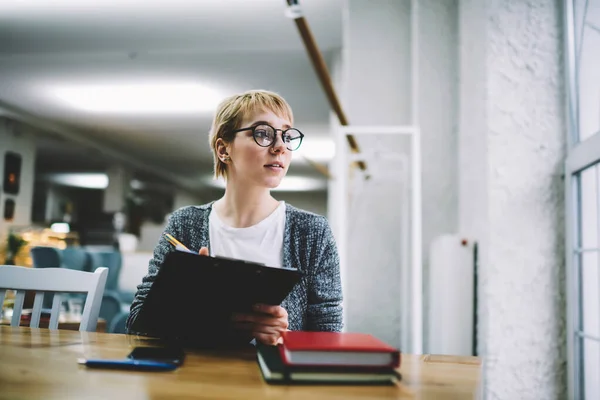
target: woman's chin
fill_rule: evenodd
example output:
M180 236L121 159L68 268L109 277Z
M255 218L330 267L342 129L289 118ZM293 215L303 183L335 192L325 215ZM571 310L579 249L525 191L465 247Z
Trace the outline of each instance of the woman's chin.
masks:
M265 186L269 189L275 189L280 186L281 183L281 179L270 179L265 182Z

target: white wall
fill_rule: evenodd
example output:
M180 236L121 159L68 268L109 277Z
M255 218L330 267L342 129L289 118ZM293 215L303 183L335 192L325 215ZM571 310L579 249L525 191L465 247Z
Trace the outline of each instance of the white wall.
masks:
M434 240L442 235L456 233L458 228L458 152L457 133L458 121L458 0L419 0L418 5L419 46L418 91L418 105L422 144L422 224L424 300L424 320L427 320L429 308L428 299L438 293L429 293L428 282L430 278L429 269L430 246ZM428 335L429 325L424 324L424 350L428 349Z
M429 246L434 238L442 234L455 232L457 228L457 61L457 1L448 1L420 0L419 30L418 109L418 120L422 133L423 240L422 247L424 278L427 278ZM407 0L400 1L394 0L371 2L348 0L342 73L343 101L351 125L411 125L411 3ZM370 263L356 253L349 253L345 275L347 283L347 329L358 331L368 331L396 345L400 344L401 328L399 320L401 311L400 273L401 261L408 250L399 248L400 234L401 185L390 183L386 186L368 184L362 192L353 194L352 202L359 196L362 204L371 204L370 208L362 209L361 227L353 230L348 240L348 249L363 249L371 255ZM396 140L394 144L381 137L358 137L365 150L388 151L398 154L409 154L408 140ZM381 163L372 161L370 172L376 176L386 170ZM348 219L354 220L356 216L351 209ZM382 254L374 254L381 245ZM363 295L355 299L356 292Z
M345 92L343 101L347 115L351 125L406 125L410 123L411 102L410 95L410 0L378 0L377 2L360 0L347 0L347 18L344 22L345 50Z
M358 0L347 0L347 18L344 22L344 50L341 75L344 92L342 100L351 125L405 125L410 123L410 3L406 1L388 0L374 3ZM398 207L401 189L396 185L368 185L368 190L353 193L350 203L356 205L346 210L347 246L346 261L343 267L345 320L345 326L348 331L370 333L400 348L400 263ZM360 137L363 150L367 150L369 138ZM339 175L348 171L335 171ZM348 195L353 192L350 185Z
M458 177L459 211L458 232L466 237L471 243L475 241L479 243L478 254L480 270L486 264L488 247L483 244L488 242L489 231L488 198L488 170L487 166L488 152L486 129L486 71L484 67L486 60L486 41L485 28L486 24L485 5L481 0L460 0L459 11L459 119L458 142ZM477 320L477 351L479 355L486 357L487 351L487 311L484 307L486 293L480 289L481 285L485 285L484 274L480 272L478 277L479 283L477 290L478 301Z
M8 151L16 152L22 156L20 189L16 196L4 193L3 189L0 188L0 237L5 236L11 226L21 227L28 226L31 222L31 211L33 198L34 172L36 150L33 132L29 127L14 122L4 118L0 118L0 177L4 177L4 154ZM9 222L4 220L4 201L7 199L14 199L16 204L14 220ZM0 179L0 186L4 182Z
M173 210L176 210L182 207L193 205L199 205L203 203L199 196L180 189L175 191L174 197Z
M427 249L432 238L443 233L457 231L480 243L479 332L479 351L485 358L486 398L560 398L564 393L564 380L563 221L563 191L561 169L564 158L564 134L562 56L562 16L559 3L554 1L461 0L460 4L422 0L420 4L419 122L423 131L423 248ZM407 124L410 111L409 92L408 2L382 1L378 3L348 0L348 19L345 25L347 54L343 61L343 100L351 124ZM346 278L353 294L345 293L348 330L368 331L394 343L400 332L396 324L395 279L393 262L374 258L370 264L357 265L348 260ZM348 239L348 248L355 248L380 234L395 244L397 232L388 225L393 204L383 192L370 191L363 196L379 199L371 217L380 222ZM389 282L383 282L379 276L390 276ZM373 320L383 323L378 327L373 326Z
M461 79L460 144L460 227L479 241L481 246L479 304L481 350L485 358L484 377L486 399L566 399L565 386L564 285L563 209L564 187L561 175L565 152L565 135L562 14L560 2L545 0L460 0Z

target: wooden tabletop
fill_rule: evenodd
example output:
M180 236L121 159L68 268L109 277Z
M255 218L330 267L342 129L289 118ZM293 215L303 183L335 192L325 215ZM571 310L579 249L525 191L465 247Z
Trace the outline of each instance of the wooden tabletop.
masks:
M80 319L73 319L69 318L62 320L59 317L58 329L63 330L73 330L78 331L80 327ZM106 332L106 320L98 317L96 332ZM48 328L49 324L49 320L40 320L39 325L40 328ZM0 319L0 325L11 325L11 319ZM21 321L20 326L25 327L29 327L30 321Z
M122 399L202 398L211 399L316 399L471 399L479 396L481 367L479 359L474 357L420 356L403 354L401 368L402 382L395 386L280 386L266 384L263 380L253 351L239 352L207 351L195 350L186 351L186 359L183 367L171 372L145 372L87 369L77 363L77 358L124 358L135 346L152 346L155 340L127 335L0 326L0 398L5 399Z

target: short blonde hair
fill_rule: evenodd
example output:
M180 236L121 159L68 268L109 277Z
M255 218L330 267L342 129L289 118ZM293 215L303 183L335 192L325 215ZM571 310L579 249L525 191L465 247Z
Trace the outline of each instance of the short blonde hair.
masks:
M278 94L267 90L252 90L246 92L228 97L220 103L215 114L209 134L209 142L213 153L214 161L214 172L215 178L223 177L227 178L227 164L223 163L218 156L217 151L217 140L222 139L225 143L229 143L236 137L233 131L242 127L239 126L248 113L265 110L270 111L281 117L287 118L293 126L293 114L291 108L284 98Z

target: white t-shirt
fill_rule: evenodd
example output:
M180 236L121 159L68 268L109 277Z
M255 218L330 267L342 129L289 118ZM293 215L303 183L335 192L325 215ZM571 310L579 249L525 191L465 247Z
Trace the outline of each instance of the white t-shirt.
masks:
M283 242L286 211L285 202L281 201L276 210L267 217L255 225L244 228L236 228L225 225L218 216L213 207L209 216L209 228L210 250L211 256L219 256L260 263L273 267L282 267L283 261Z

